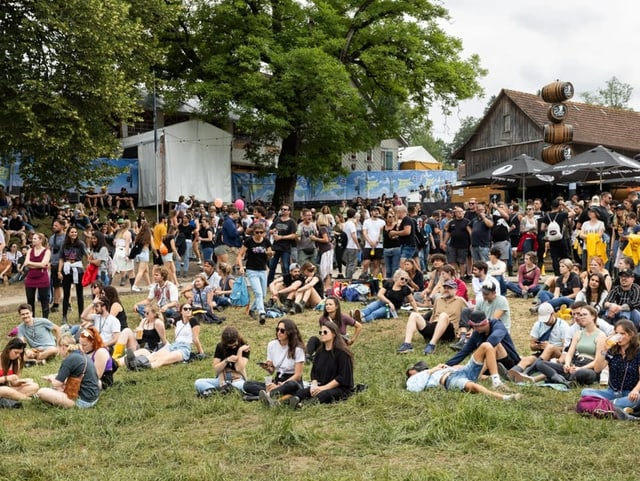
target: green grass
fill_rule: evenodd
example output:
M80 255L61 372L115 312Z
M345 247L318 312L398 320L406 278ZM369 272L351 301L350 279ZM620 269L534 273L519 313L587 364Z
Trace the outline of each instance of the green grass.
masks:
M422 342L416 339L414 354L400 356L394 353L403 336L405 316L397 320L383 320L365 326L359 341L354 345L356 382L369 384L369 390L341 403L328 406L312 406L295 412L285 408L267 410L259 403L245 403L238 394L203 400L196 398L192 382L198 377L211 376L211 359L136 373L118 370L115 386L103 394L95 408L88 410L62 410L37 401L27 402L22 410L0 411L0 480L194 480L443 480L538 480L637 479L640 474L634 450L637 424L584 418L573 412L579 391L560 393L547 388L517 387L525 396L520 402L500 402L482 396L436 390L415 394L404 391L404 374L406 367L421 358ZM250 379L262 379L265 372L254 363L265 358L266 344L273 336L274 320L263 326L245 316L243 310L228 308L224 326L204 325L201 340L210 355L225 325L235 324L251 345ZM511 300L514 335L523 352L532 318L524 301ZM318 332L317 313L310 312L295 316L305 339ZM56 371L59 360L26 370L23 376L36 378ZM16 313L0 314L0 332L5 333L19 321ZM430 365L447 359L452 351L440 345L435 355L427 359ZM128 309L141 295L124 297ZM59 323L59 313L51 317Z

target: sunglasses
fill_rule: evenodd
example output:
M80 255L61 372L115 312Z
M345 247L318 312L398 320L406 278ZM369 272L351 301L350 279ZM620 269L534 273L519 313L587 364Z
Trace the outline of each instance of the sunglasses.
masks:
M150 315L152 313L149 311L145 311L144 314L146 316Z
M284 211L288 211L291 209L287 208L283 208L280 210Z
M400 277L399 280L402 281L407 281L407 278L403 277Z
M86 337L92 339L93 339L93 335L90 331L86 330L83 330L81 336Z
M277 327L275 329L277 334L278 333L282 333L282 334L286 333L286 329L285 328L281 328Z
M327 335L331 332L328 330L320 330L319 333L319 335Z
M264 231L254 231L254 234L264 234Z
M182 311L192 311L192 307L187 306L185 307L184 308L183 306Z

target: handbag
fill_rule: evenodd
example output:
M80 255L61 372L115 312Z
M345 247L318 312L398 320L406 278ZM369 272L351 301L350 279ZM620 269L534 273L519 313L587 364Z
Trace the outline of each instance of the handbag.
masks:
M79 393L82 380L86 371L88 361L86 357L83 356L85 361L85 365L82 374L79 376L69 376L66 380L64 388L64 392L67 397L72 400L76 400L79 396Z
M128 256L129 259L134 260L142 251L143 246L141 244L135 243L134 244L132 248L131 248L129 253Z

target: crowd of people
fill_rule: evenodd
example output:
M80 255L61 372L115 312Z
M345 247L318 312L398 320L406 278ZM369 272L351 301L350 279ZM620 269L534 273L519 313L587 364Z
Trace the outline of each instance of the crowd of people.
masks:
M95 405L102 389L109 387L118 368L133 370L154 369L207 356L199 338L202 325L230 305L237 276L245 276L253 294L249 314L264 325L271 307L288 316L277 320L275 339L266 347L265 382L246 379L251 347L235 327L226 326L213 355L214 377L195 381L198 397L240 391L247 400L259 400L269 407L285 402L295 408L310 402L328 403L349 397L354 391L352 346L365 324L410 310L399 355L414 351L413 336L420 332L426 343L423 354L434 355L441 341L457 352L446 362L430 369L424 363L407 370L407 390L415 391L438 386L512 400L520 398L504 381L527 383L545 381L568 387L599 382L607 389L586 391L590 395L599 392L628 410L638 406L637 331L640 320L639 250L636 201L630 198L611 209L611 195L605 192L589 201L553 199L545 213L540 199L532 200L523 214L516 203L470 201L450 208L422 214L420 205L405 206L397 196L371 203L344 203L333 213L329 207L302 210L296 219L289 204L282 204L277 211L259 204L251 207L202 202L184 196L152 226L140 211L134 221L119 207L136 208L123 197L110 206L105 196L90 197L90 209L112 208L106 223L90 216L87 223L58 214L53 221L51 238L24 227L25 303L18 309L22 321L15 334L22 344L9 343L1 360L0 383L4 374L4 388L22 388L1 397L20 402L33 394L53 404L86 408ZM510 297L531 298L537 319L531 331L531 354L521 357L511 337ZM336 279L367 285L375 300L343 314L333 283ZM58 374L44 378L52 387L41 388L32 380L23 381L19 374L25 364L44 362L58 354L64 359ZM322 308L319 333L305 344L293 317L307 309ZM135 328L128 327L126 313L112 284L116 278L135 295L148 288L148 294L134 304ZM554 274L541 282L546 255L550 256ZM61 307L62 323L59 327L47 318ZM16 251L23 236L6 230L6 237L18 239L9 249ZM91 285L92 302L85 307L83 286ZM304 362L313 362L309 381L303 379ZM477 383L483 372L491 381L491 390ZM73 290L79 323L70 318ZM191 261L196 261L198 273L187 283ZM635 366L634 376L619 376L619 369ZM570 310L571 327L561 318ZM42 318L34 315L39 300ZM76 379L75 392L67 387Z

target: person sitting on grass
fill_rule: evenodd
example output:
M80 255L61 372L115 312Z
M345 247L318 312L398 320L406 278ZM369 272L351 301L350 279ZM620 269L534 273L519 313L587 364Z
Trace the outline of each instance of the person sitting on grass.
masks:
M499 319L488 319L482 311L474 311L470 316L469 321L469 325L473 330L473 334L460 351L446 362L447 365L454 366L458 364L475 351L483 346L495 350L495 356L498 366L494 370L494 365L488 365L489 372L494 389L506 389L500 378L498 368L503 369L506 371L519 363L521 359L510 335L504 324Z
M246 368L250 355L250 347L241 336L236 328L229 326L222 331L220 342L216 345L213 362L213 369L216 374L216 378L200 378L195 381L195 388L198 397L206 398L216 393L225 394L230 392L235 388L242 392L247 375Z
M115 316L111 315L109 311L111 307L108 300L104 294L94 300L81 314L82 322L80 329L85 329L91 326L95 326L100 334L105 347L111 351L116 343L118 336L121 331L120 321Z
M77 407L81 409L91 408L97 403L100 395L99 379L94 365L88 357L84 355L80 344L69 334L65 334L58 340L59 351L63 360L57 374L44 376L43 379L51 383L52 388L41 388L35 395L45 402L67 408ZM79 388L78 392L71 392L70 388L74 383L74 378L80 378Z
M134 304L133 310L144 317L145 308L154 301L159 307L165 321L173 323L174 319L178 317L178 313L176 310L179 304L179 292L177 286L168 280L169 276L169 272L165 266L160 267L154 266L152 275L154 282L150 287L147 298Z
M538 261L538 258L535 252L531 251L524 254L524 262L518 267L518 282L506 282L505 285L506 289L516 294L516 297L521 297L526 299L534 296L540 291L539 278L540 280L541 270L537 265Z
M126 349L131 349L135 351L141 349L145 349L151 352L155 352L167 344L165 323L157 303L153 302L145 307L145 315L135 329L135 333L131 328L125 328L120 334L114 349L113 358L117 360L120 366L124 366L124 355Z
M549 302L557 311L563 305L570 307L573 303L581 287L579 275L573 272L574 263L569 259L566 258L559 261L559 271L560 275L555 277L555 287L553 291L549 290L543 290L539 292L538 297L540 303Z
M420 313L415 312L410 314L406 325L404 341L397 350L398 355L413 352L412 337L418 331L428 343L424 350L424 354L432 354L435 350L437 342L441 339L448 341L455 340L460 321L461 311L467 307L467 302L456 295L457 283L453 280L449 280L444 283L442 294L435 302L433 313L424 316Z
M302 381L305 359L304 346L302 338L297 326L291 319L280 319L276 328L276 339L270 341L267 347L267 361L259 365L266 370L270 377L275 374L272 381L268 384L264 383L245 383L244 390L251 395L257 394L262 402L269 407L275 407L280 400L285 401L293 394L303 387Z
M402 307L406 299L411 306L414 312L418 314L418 306L413 296L411 288L408 285L409 275L402 269L398 269L394 274L392 280L384 282L377 295L378 299L365 307L361 312L361 317L364 322L370 322L374 320L389 317L396 318L398 310Z
M319 323L320 327L329 320L335 323L338 327L341 335L348 346L353 345L361 333L362 327L360 316L360 311L357 309L349 313L349 315L342 313L339 299L335 296L328 296L325 300L323 313L319 319ZM312 360L321 344L321 339L317 336L311 336L307 342L306 353L308 359ZM354 329L353 337L349 337L347 331L347 326L352 326Z
M199 321L192 314L193 307L188 303L181 305L181 318L176 322L175 331L175 338L173 343L167 344L157 351L152 352L145 348L134 351L131 349L126 349L125 354L125 365L130 370L137 370L149 368L156 368L181 362L186 362L190 360L192 349L192 343L196 348L198 353L196 358L201 359L205 357L203 349L199 339L200 329Z
M302 275L300 266L296 263L292 263L289 267L289 272L284 274L280 277L275 279L269 286L269 290L271 294L271 300L267 307L271 307L279 301L283 304L286 310L290 310L293 306L297 312L302 312L303 309L301 305L295 306L296 291L302 286L304 279Z
M20 377L24 366L26 344L21 338L11 338L0 354L0 399L8 399L16 401L28 400L34 394L38 391L39 387L32 379Z
M575 313L574 319L581 329L574 334L571 344L566 354L561 362L546 361L539 359L534 365L532 372L538 371L540 374L532 376L523 375L521 380L525 382L537 382L547 379L551 382L564 385L570 387L572 382L583 385L591 384L597 380L599 372L595 369L601 369L603 365L602 356L605 347L606 335L596 325L597 311L591 306L585 305L571 310Z
M105 346L98 330L95 326L89 326L81 331L79 338L79 342L84 353L89 356L95 367L99 382L100 388L103 390L113 385L113 376L118 367L116 363L112 358L108 348Z
M608 322L613 325L621 318L630 319L636 326L640 326L640 286L634 283L634 275L632 269L627 269L619 271L618 278L619 284L614 286L608 294L602 306L601 316Z
M303 308L314 308L322 302L322 298L324 294L323 284L319 277L316 274L316 267L311 262L307 261L301 267L302 274L304 279L302 285L297 289L294 303L293 312L289 312L291 315L297 313L296 306L300 306Z
M457 287L455 295L462 298L468 302L468 290L465 282L457 276L457 273L454 266L450 264L446 264L441 266L436 284L430 292L427 300L426 305L433 305L438 298L442 295L444 283L450 280L456 281ZM426 298L427 289L422 294L422 298Z
M27 363L34 361L37 363L44 363L48 359L56 356L58 350L56 343L60 336L60 328L48 319L42 318L33 318L32 311L32 307L28 304L22 304L17 308L22 321L18 328L17 336L22 339L31 347L25 350L25 359Z
M560 358L565 347L569 345L571 338L568 324L557 316L553 307L548 303L543 303L538 310L537 322L533 325L530 334L530 347L533 354L521 358L519 363L508 371L507 377L514 382L523 382L523 374L528 375L531 368L538 359L548 361L555 358Z
M419 392L431 388L441 387L448 391L460 391L481 394L501 400L510 401L521 399L523 395L519 393L507 394L488 389L477 382L485 366L491 371L497 371L497 367L494 348L488 343L483 343L473 354L466 365L451 366L446 364L438 364L435 368L421 370L421 366L414 365L406 371L406 389L410 392Z
M311 371L311 383L309 387L299 389L289 400L289 406L295 410L303 404L314 403L331 403L346 399L352 394L354 389L353 374L353 356L340 334L339 328L334 322L327 320L320 329L319 333L322 344L316 354Z

